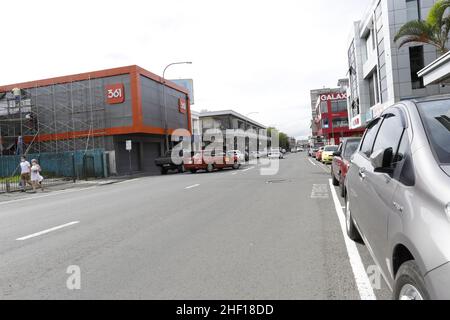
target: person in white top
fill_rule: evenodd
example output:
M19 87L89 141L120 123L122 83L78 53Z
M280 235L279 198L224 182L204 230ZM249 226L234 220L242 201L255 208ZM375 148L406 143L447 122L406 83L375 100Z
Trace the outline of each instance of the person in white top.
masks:
M43 184L42 186L43 178L40 173L41 172L41 168L37 160L33 159L31 163L31 181L34 193L36 190L39 186L44 192Z
M21 161L20 165L21 169L21 177L20 175L21 180L21 184L22 192L25 192L27 184L31 186L32 186L31 179L30 181L31 166L29 162L27 161L25 157L21 157Z

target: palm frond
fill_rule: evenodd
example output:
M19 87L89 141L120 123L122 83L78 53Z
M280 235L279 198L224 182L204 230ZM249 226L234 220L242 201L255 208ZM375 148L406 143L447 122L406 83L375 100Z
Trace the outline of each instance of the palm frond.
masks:
M450 8L450 1L448 0L440 0L434 4L430 9L429 13L427 17L426 22L430 25L438 28L443 25L443 20L447 9Z
M396 35L394 39L395 43L396 42L402 38L412 36L424 38L431 38L429 39L435 38L434 30L433 29L427 22L418 20L414 20L416 21L412 21L408 22L402 26Z

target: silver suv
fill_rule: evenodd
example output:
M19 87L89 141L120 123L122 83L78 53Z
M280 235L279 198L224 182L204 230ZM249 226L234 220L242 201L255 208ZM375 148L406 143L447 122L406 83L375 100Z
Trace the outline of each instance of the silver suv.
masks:
M438 299L450 299L450 96L402 102L385 110L383 114L369 124L357 152L353 155L345 183L346 193L346 223L348 236L355 241L364 241L388 285L393 292L393 298L403 300Z

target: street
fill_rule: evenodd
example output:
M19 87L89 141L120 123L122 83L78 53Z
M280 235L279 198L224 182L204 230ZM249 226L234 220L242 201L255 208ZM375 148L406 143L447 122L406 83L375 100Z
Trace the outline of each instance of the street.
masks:
M109 185L42 194L28 195L24 198L0 203L0 299L251 299L388 299L392 296L384 281L378 276L379 288L361 290L358 281L373 277L368 270L373 270L374 262L365 246L357 244L355 252L350 253L340 224L338 208L344 205L341 197L338 204L330 183L329 168L307 157L306 153L291 154L280 162L280 172L275 176L261 176L258 165L246 166L237 171L225 170L220 172L146 177ZM68 271L69 266L79 266L81 286L78 290L69 290L67 285ZM357 263L362 261L363 275Z

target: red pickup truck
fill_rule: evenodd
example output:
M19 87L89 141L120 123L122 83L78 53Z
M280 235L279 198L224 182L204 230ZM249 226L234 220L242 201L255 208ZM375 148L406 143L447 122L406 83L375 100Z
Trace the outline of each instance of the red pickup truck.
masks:
M355 138L347 138L343 140L339 146L338 151L334 153L334 155L331 167L331 175L333 182L333 186L340 186L340 193L342 197L346 197L345 196L346 191L344 187L345 183L345 178L348 170L350 166L350 160L352 156L357 150L361 140L362 139L357 137Z
M203 151L195 154L191 159L185 160L184 167L186 171L190 171L191 173L195 173L200 170L204 170L208 172L213 172L215 169L222 170L226 168L240 169L241 163L238 154L227 155L223 152L217 151L207 152Z

